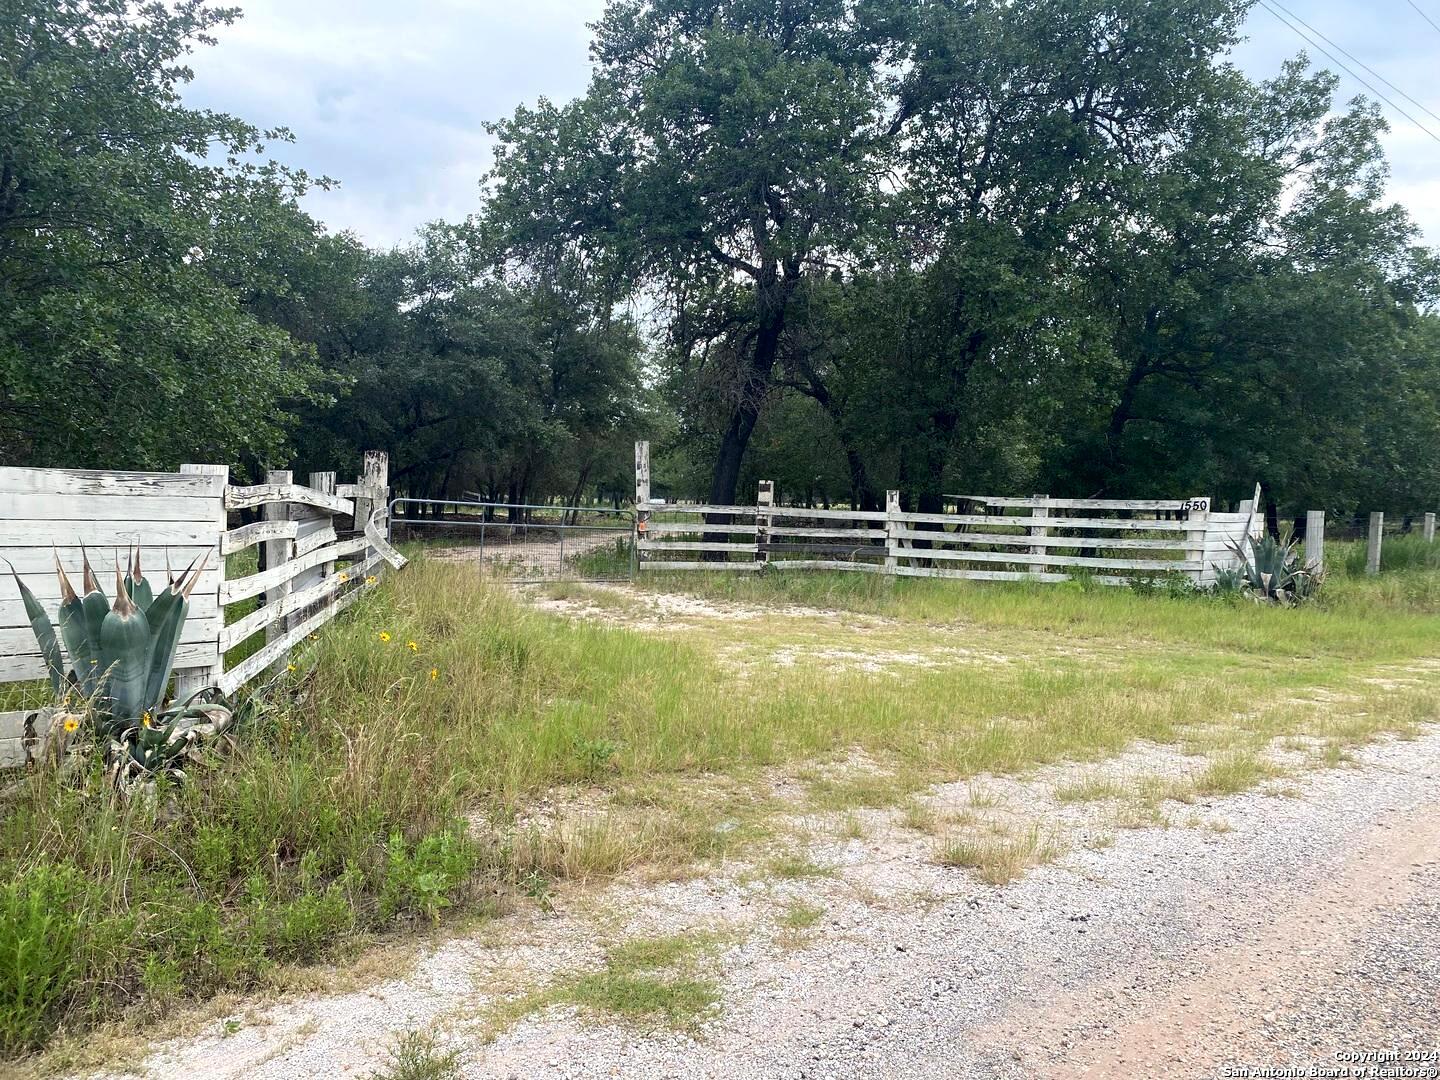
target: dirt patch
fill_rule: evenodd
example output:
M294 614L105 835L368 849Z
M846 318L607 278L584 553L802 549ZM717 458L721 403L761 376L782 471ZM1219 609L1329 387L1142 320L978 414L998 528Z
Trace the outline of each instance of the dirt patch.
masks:
M676 593L651 592L627 586L592 583L586 587L593 594L622 602L613 608L592 602L583 596L529 598L531 602L545 610L579 619L598 619L604 622L645 630L674 630L690 628L707 623L739 623L751 621L800 620L859 626L895 625L895 621L874 616L794 605L778 606L753 606L712 600Z
M674 593L651 592L624 585L590 583L581 591L558 597L521 592L522 599L537 609L568 618L651 633L680 634L713 631L717 655L736 669L813 667L825 670L896 676L913 671L972 664L1005 666L1016 662L1017 656L978 644L980 637L972 626L929 624L911 627L899 620L875 615L794 605L753 606ZM1104 665L1111 662L1105 651L1057 642L1036 642L1027 649L1027 659L1048 658ZM736 636L748 625L755 625L763 633ZM788 642L771 646L765 642L783 635ZM919 648L902 642L919 641Z
M628 540L628 533L581 533L566 537L562 542L559 538L512 541L487 539L482 546L477 537L473 543L450 545L426 545L425 558L454 563L475 563L494 573L541 579L560 577L568 571L573 572L574 560L596 551L613 547L618 540Z

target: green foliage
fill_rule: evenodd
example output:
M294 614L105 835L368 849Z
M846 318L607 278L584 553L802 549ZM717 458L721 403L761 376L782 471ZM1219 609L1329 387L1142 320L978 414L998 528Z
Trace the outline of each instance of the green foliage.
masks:
M556 1005L566 1004L632 1023L660 1021L672 1027L692 1029L715 1013L721 996L710 979L699 977L698 967L721 943L717 936L703 933L683 933L668 936L630 939L609 950L602 970L563 972L552 985L499 1006L495 1027Z
M671 326L682 377L701 380L689 400L709 413L716 439L709 493L713 501L734 502L742 458L767 395L806 280L862 236L884 200L884 54L861 8L834 0L785 5L730 0L702 9L687 0L615 0L595 27L596 72L586 96L560 109L543 101L492 127L498 141L488 216L499 256L594 268L619 297L655 284L674 300Z
M613 740L602 738L577 739L575 748L582 780L593 781L598 780L611 770L611 761L621 749L621 745Z
M1192 579L1180 572L1169 572L1165 573L1138 576L1130 580L1130 590L1142 595L1181 598L1193 596L1198 592Z
M407 912L418 912L437 922L443 910L450 905L450 897L469 878L475 867L475 855L460 832L447 831L426 836L413 846L408 845L401 833L392 833L387 846L385 879L380 897L380 911L384 918Z
M51 619L29 589L11 569L48 670L53 693L64 700L55 735L63 748L79 712L86 714L105 753L108 768L118 785L164 773L179 777L180 764L199 755L201 740L220 734L231 724L232 715L228 707L207 700L213 692L203 690L168 708L163 707L188 609L188 598L205 567L200 556L157 595L141 570L141 552L137 549L123 576L118 563L115 568L116 586L113 606L100 588L87 557L84 563L84 597L76 594L57 558L56 568L61 596L59 609L60 635L66 646L62 654ZM67 671L63 659L68 655L72 667Z
M362 449L383 448L391 454L391 485L406 495L456 498L480 490L490 501L529 502L559 495L566 503L633 492L633 444L650 426L651 396L641 383L639 332L632 321L611 311L593 280L532 264L497 272L486 260L488 238L474 225L427 228L412 248L382 254L370 253L343 237L325 241L326 261L306 288L305 302L278 309L274 316L298 336L314 343L328 369L349 388L334 402L303 410L306 425L297 438L301 458L317 469L359 459Z
M1238 575L1242 589L1256 599L1291 605L1308 600L1316 594L1321 584L1321 575L1311 567L1305 565L1299 548L1287 532L1277 539L1268 535L1248 537L1246 543L1231 541L1230 546L1241 561L1241 566L1234 573ZM1221 591L1229 591L1235 583L1228 573L1220 585Z
M595 878L651 861L668 869L726 854L766 833L757 820L774 799L768 777L848 746L897 768L825 792L840 805L887 803L926 783L1098 755L1140 738L1171 743L1235 716L1248 740L1258 728L1293 731L1317 715L1292 703L1304 689L1344 685L1365 696L1365 730L1396 730L1434 717L1434 696L1364 683L1377 669L1432 652L1440 573L1423 569L1335 580L1304 609L1195 603L1117 589L877 580L844 574L692 575L682 587L770 611L679 638L545 616L450 564L420 560L367 596L308 646L305 694L252 711L236 748L156 800L113 800L99 763L69 783L42 769L13 781L0 833L0 995L0 1015L37 1021L6 1035L12 1053L42 1043L58 1025L74 1032L126 1010L276 983L286 965L334 958L372 934L489 910L519 894L545 904L555 878ZM683 1024L706 1008L704 980L659 978L650 967L685 951L674 943L617 950L617 979L586 982L583 997L664 1019L666 1001ZM761 694L733 694L735 658L760 664L800 634L809 647L907 651L936 648L940 662L891 679L798 661ZM529 810L603 760L597 784L611 791L611 814L543 826ZM840 618L823 627L793 609L821 605L888 616L856 630ZM954 664L964 634L983 652L1015 656L1014 664ZM775 864L777 874L803 876L819 869L802 859ZM1056 636L1085 640L1077 655Z
M1227 62L1246 8L1224 0L1158 8L1145 0L869 5L613 0L596 29L596 75L586 96L567 106L522 107L494 129L500 141L485 220L501 255L591 265L619 296L660 285L668 331L664 388L679 421L657 456L657 490L734 502L761 476L780 480L782 498L878 505L886 487L930 510L944 492L985 490L1150 496L1191 491L1244 499L1258 478L1287 511L1382 506L1410 510L1440 501L1440 468L1425 448L1440 437L1440 260L1414 245L1414 224L1385 198L1380 113L1365 103L1335 108L1335 78L1290 62L1269 82L1253 83Z
M179 93L192 76L184 56L238 16L236 11L200 2L136 5L125 0L14 0L0 9L0 308L0 456L8 462L69 467L173 467L183 460L233 460L273 454L287 438L289 400L310 394L319 372L286 332L256 317L248 307L256 297L286 293L294 267L313 247L319 227L296 205L311 178L263 159L268 143L290 138L285 130L265 131L223 114L183 106Z
M1417 533L1384 536L1382 540L1380 570L1384 573L1418 570L1440 570L1440 542L1427 542ZM1347 576L1360 577L1366 573L1368 554L1366 541L1345 543L1327 542L1327 564L1334 566Z
M0 887L0 1051L11 1056L41 1047L58 1025L79 1029L143 1000L153 1003L264 984L280 965L320 961L366 934L412 918L432 921L461 896L478 865L474 843L449 824L419 831L392 806L371 802L343 816L329 792L334 764L289 739L254 745L235 759L221 761L173 793L177 812L160 818L150 803L115 804L104 796L108 779L94 771L79 787L36 776L23 782L0 839L0 871L9 883Z
M39 862L24 869L0 887L0 1054L11 1056L37 1047L56 1023L72 993L75 973L75 943L80 934L84 909L76 903L85 895L85 884L74 868Z
M391 1049L389 1064L383 1069L370 1074L370 1080L460 1080L460 1054L458 1050L441 1051L433 1037L420 1032L409 1032L400 1038Z

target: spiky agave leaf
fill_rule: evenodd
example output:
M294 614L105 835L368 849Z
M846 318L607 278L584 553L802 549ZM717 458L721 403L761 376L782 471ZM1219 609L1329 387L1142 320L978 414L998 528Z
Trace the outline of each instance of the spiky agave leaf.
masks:
M211 552L208 548L199 558L198 564L192 562L192 570L188 582L184 583L182 590L184 596L188 598L196 587L202 575L208 567Z
M82 587L86 593L102 591L95 574L88 560L88 555L82 542L80 546L82 554L83 572Z
M92 666L90 661L97 659L97 643L92 642L87 630L82 599L75 593L61 562L57 550L54 555L57 577L61 593L61 601L58 611L59 628L71 666L69 680L74 685L80 685Z
M179 642L188 613L188 597L208 561L208 551L194 560L179 577L178 581L173 581L155 598L148 613L151 637L144 694L147 708L156 709L163 698L170 676Z
M104 674L104 666L101 656L103 652L101 634L103 623L110 610L110 603L100 586L88 559L88 555L81 544L83 567L83 586L85 591L81 599L85 633L91 645L91 659L87 663L88 670L79 670L81 692L88 698L93 697Z
M145 693L151 641L148 619L126 593L117 560L115 569L117 593L111 608L103 620L100 636L101 650L100 665L103 669L103 703L111 716L123 718L134 717L146 708Z
M19 591L28 619L45 663L53 690L57 697L62 693L62 687L66 685L62 656L55 629L43 607L20 578L14 567L6 560Z
M140 547L137 545L134 552L130 575L130 579L132 583L131 596L135 603L144 611L148 611L153 601L154 591L150 582L144 577L141 567Z

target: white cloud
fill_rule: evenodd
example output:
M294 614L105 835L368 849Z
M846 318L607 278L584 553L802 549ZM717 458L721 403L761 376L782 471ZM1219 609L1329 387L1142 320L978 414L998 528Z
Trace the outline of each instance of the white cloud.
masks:
M1392 129L1382 140L1391 167L1390 197L1405 206L1430 245L1440 247L1440 200L1433 198L1440 175L1440 143L1401 114L1405 113L1439 137L1440 122L1423 110L1440 114L1440 87L1434 76L1440 56L1440 33L1403 0L1380 0L1379 5L1355 0L1280 0L1279 12L1287 21L1261 6L1252 7L1246 26L1248 38L1235 53L1236 63L1254 79L1273 77L1284 60L1304 51L1316 67L1330 70L1340 77L1336 99L1342 105L1361 95L1379 104ZM1440 0L1416 0L1439 23ZM1394 104L1385 104L1375 91ZM1420 103L1407 100L1400 90Z
M599 15L602 0L545 0L517 3L416 0L403 9L389 0L248 0L242 21L221 32L219 46L200 51L192 61L198 77L186 92L187 102L232 113L261 126L284 125L295 131L296 144L271 148L283 161L341 181L338 191L311 193L306 206L334 229L351 229L373 245L404 243L423 223L438 218L457 219L477 208L479 178L489 164L491 142L482 125L543 94L564 101L582 92L589 77L587 23Z
M285 161L342 181L339 191L313 194L307 207L335 229L352 229L373 245L403 243L424 223L435 218L458 219L478 207L478 179L489 163L491 142L481 126L542 95L564 101L582 92L589 76L587 23L599 18L604 0L413 0L405 6L389 0L240 0L247 14L237 25L221 32L219 47L201 50L192 60L198 78L186 93L190 103L230 112L259 125L286 125L296 132L297 144L275 150ZM1286 7L1439 114L1440 98L1434 78L1440 35L1401 0L1382 0L1395 8L1382 18L1363 0L1282 0ZM1392 192L1421 224L1430 243L1440 245L1440 200L1434 199L1440 145L1387 108L1393 128L1385 143L1392 165ZM1334 66L1266 10L1253 8L1236 61L1254 78L1273 76L1284 59L1306 48L1320 66ZM1385 93L1440 135L1440 124L1378 83ZM1348 75L1339 86L1342 101L1367 90ZM1417 0L1439 20L1440 0Z

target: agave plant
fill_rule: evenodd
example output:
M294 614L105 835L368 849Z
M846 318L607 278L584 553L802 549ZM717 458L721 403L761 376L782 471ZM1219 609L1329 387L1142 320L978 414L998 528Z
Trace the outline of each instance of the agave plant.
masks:
M157 594L144 576L138 547L123 573L117 559L115 598L109 601L100 586L86 555L83 566L83 595L77 595L57 556L56 567L61 597L58 614L59 634L43 607L11 567L56 696L73 708L77 703L83 714L67 713L69 721L87 713L106 752L112 774L119 783L162 772L176 773L182 760L193 757L201 739L225 731L233 718L215 690L203 691L167 708L164 699L189 608L188 602L209 557L198 557L177 577L167 573L167 586Z
M1304 564L1297 545L1287 529L1277 538L1266 535L1259 538L1248 537L1249 552L1241 542L1230 541L1229 545L1240 559L1240 567L1230 572L1238 579L1237 584L1256 599L1288 604L1300 603L1313 595L1319 587L1321 576L1314 568Z

